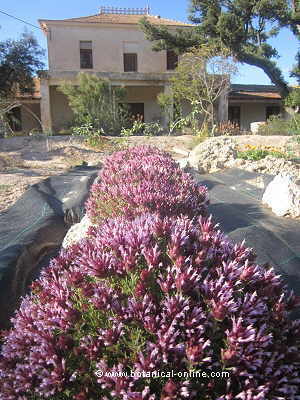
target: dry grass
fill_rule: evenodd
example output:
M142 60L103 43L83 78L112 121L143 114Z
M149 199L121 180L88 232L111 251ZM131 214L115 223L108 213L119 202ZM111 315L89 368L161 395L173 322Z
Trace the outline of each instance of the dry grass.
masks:
M23 160L17 157L13 157L8 155L2 154L0 156L0 171L3 170L13 168L26 168L26 166Z
M5 184L0 184L0 192L6 192L11 189L13 185Z

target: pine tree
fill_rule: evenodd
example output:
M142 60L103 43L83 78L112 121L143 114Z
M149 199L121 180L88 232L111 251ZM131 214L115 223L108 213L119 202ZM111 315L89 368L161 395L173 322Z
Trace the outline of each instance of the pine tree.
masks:
M196 25L190 28L178 28L175 33L168 31L166 27L158 27L150 24L145 17L141 22L141 26L148 39L155 42L154 50L173 49L179 54L184 52L192 47L208 43L216 45L225 46L238 61L262 69L270 79L278 88L284 98L290 93L287 84L275 60L278 56L277 50L269 42L270 38L276 37L282 27L289 27L297 35L300 18L297 11L297 4L287 0L191 0L189 20Z
M3 98L13 97L17 91L23 92L25 90L30 92L34 90L34 85L33 78L39 69L43 68L44 64L41 60L44 55L44 50L39 45L32 33L24 32L19 40L14 40L10 39L0 42L0 96Z

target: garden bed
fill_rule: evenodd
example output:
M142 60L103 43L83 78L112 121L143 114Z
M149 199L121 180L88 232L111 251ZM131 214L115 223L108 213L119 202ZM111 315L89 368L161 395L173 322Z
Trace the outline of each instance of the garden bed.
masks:
M113 137L105 137L101 146L97 148L91 148L84 143L84 138L71 136L51 136L15 137L7 139L0 139L0 212L2 212L14 203L24 192L28 186L34 184L47 177L61 173L76 165L80 165L84 162L90 165L99 165L110 154L114 151L120 149L128 144L131 146L136 145L147 144L155 146L170 153L176 159L184 157L197 143L197 137L190 135L180 136L160 136L156 137L134 136L125 139ZM300 144L291 143L291 136L264 136L242 135L230 137L242 147L248 145L273 145L284 148L292 147L296 155L300 158Z

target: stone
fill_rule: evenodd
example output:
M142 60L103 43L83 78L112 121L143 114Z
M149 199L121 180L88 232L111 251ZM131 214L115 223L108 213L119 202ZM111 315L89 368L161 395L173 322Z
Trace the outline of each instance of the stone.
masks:
M253 134L257 134L259 132L259 128L267 123L263 121L258 121L260 122L252 122L250 125L250 129Z
M223 137L212 137L201 143L194 148L190 153L188 159L190 166L195 169L200 170L204 170L204 172L211 172L212 170L216 170L224 168L224 162L237 158L237 146L231 138Z
M238 145L235 138L220 136L218 137L212 137L207 139L192 150L187 158L190 167L197 170L197 172L202 174L215 172L227 168L240 168L252 172L257 172L270 175L276 175L283 172L299 179L300 177L300 164L281 158L277 158L270 155L258 161L246 160L237 158L238 156Z
M66 248L73 244L77 243L78 242L82 239L86 237L88 229L92 226L94 226L86 214L79 223L73 225L68 231L64 239L62 244L62 248Z
M292 217L300 217L300 188L295 182L295 178L289 175L285 174L279 174L270 182L265 191L262 200L263 204L268 205L277 216L282 216L289 215Z
M189 163L188 158L183 158L181 159L180 159L176 161L179 165L181 169L186 170L189 168Z
M188 157L190 152L182 149L175 146L175 147L172 148L172 152L176 153L177 154L184 155L182 156Z

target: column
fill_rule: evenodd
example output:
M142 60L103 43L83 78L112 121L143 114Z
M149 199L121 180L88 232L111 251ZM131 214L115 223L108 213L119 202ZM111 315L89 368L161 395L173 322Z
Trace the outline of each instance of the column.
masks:
M166 108L164 114L163 125L165 129L168 129L169 124L172 120L173 121L173 100ZM172 96L172 91L171 86L170 84L166 84L164 87L164 93L167 95Z
M218 118L218 122L228 121L228 99L229 91L227 87L222 93L219 98L218 105L218 114L217 112Z
M51 134L52 132L52 126L51 109L50 88L49 84L49 80L46 78L41 78L40 83L41 103L40 102L41 112L41 120L44 134L45 133Z

